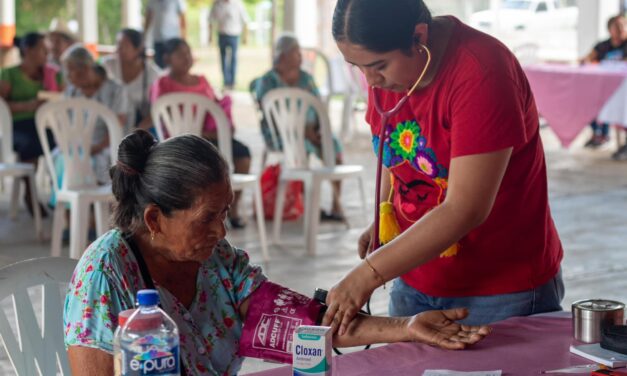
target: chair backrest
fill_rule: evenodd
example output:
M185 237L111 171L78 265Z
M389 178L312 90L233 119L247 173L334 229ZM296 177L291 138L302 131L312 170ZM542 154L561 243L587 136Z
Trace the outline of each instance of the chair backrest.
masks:
M280 141L276 138L278 135L278 130L274 129L269 129L269 138L264 134L263 129L265 126L274 128L274 123L268 123L265 118L262 107L261 100L257 95L257 91L256 90L258 83L261 79L261 76L252 80L249 85L249 92L254 103L255 108L258 115L259 123L262 132L262 136L266 149L275 152L280 152Z
M227 162L231 171L233 170L232 147L232 137L230 123L225 113L218 103L203 95L188 93L171 93L159 97L151 107L152 119L156 129L159 140L162 141L168 137L172 137L187 134L202 136L202 131L205 124L206 115L213 117L217 127L218 147L223 157Z
M315 48L304 47L301 48L302 56L302 61L301 68L315 78L314 81L319 81L318 78L323 78L323 83L319 87L320 94L326 104L327 101L334 92L334 84L331 69L330 62L327 56L321 51Z
M51 130L64 161L63 189L76 189L93 187L97 185L90 153L93 133L99 121L103 121L107 128L110 144L111 163L116 163L118 147L122 138L122 128L116 115L105 106L93 100L82 98L71 98L47 103L40 108L36 114L37 131L41 142L48 168L54 183L53 188L58 191L57 183L59 180L55 169L54 162L46 134L46 130Z
M12 116L9 108L6 102L0 98L0 163L15 163L17 159L13 150L13 131Z
M45 375L56 375L59 369L63 375L71 375L64 344L63 309L64 292L70 280L77 260L55 257L26 260L0 268L0 303L8 298L12 299L13 310L8 316L6 310L0 309L0 334L10 361L18 376ZM33 303L31 296L38 297L42 298ZM37 318L41 317L41 326Z
M330 167L335 166L334 150L329 117L325 107L317 97L304 90L296 88L280 88L269 91L262 100L262 105L265 117L273 129L278 129L283 147L284 159L283 164L288 168L308 168L307 152L305 148L305 129L308 110L313 109L316 113L320 128L321 140L321 158L324 165Z

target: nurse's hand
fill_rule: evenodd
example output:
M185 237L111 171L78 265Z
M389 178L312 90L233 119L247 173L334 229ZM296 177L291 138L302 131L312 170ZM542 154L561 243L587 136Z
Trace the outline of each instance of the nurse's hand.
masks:
M359 238L358 243L358 253L360 258L363 259L372 252L373 242L372 244L373 239L372 235L374 230L374 221L362 234Z
M322 322L323 326L332 326L334 333L337 329L340 336L346 334L347 327L370 297L375 289L380 285L372 273L367 267L363 261L330 289L327 295L326 303L328 307Z
M427 311L416 315L410 318L407 325L408 330L413 341L425 343L430 345L453 350L464 349L466 346L471 345L481 340L490 333L491 329L487 326L472 326L459 324L456 321L464 319L469 314L466 308L458 308L441 311Z

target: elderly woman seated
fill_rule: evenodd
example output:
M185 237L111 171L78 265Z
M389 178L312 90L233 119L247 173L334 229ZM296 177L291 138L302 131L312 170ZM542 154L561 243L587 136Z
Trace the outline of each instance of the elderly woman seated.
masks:
M136 292L152 284L157 287L163 308L178 325L181 344L181 363L186 375L236 375L243 360L238 354L238 344L247 315L251 295L267 280L260 268L249 264L248 254L227 243L224 221L233 198L227 165L213 145L201 137L186 134L158 144L146 131L138 130L123 140L119 148L119 159L111 171L113 190L117 203L114 214L116 228L103 235L90 245L77 265L66 297L64 317L65 339L73 375L111 375L113 371L112 342L119 312L134 307ZM360 316L343 336L334 336L335 346L353 346L368 343L399 341L425 342L451 349L460 349L479 340L490 331L487 327L460 326L455 320L463 319L468 313L463 309L422 313L411 318L383 318ZM142 274L152 282L147 283Z
M261 101L266 93L274 89L286 87L291 87L303 89L318 97L320 96L319 91L311 75L301 69L302 57L299 41L292 34L284 34L278 38L275 44L273 63L273 68L261 77L254 81L252 89L256 98ZM306 130L305 134L306 142L305 146L308 153L312 153L321 156L321 135L318 120L312 108L308 113ZM321 212L321 220L336 220L343 221L344 217L340 200L341 182L336 180L333 184L333 200L330 212ZM277 140L278 145L274 145L274 139L267 121L263 118L261 128L265 143L273 150L281 150L281 139ZM333 136L336 164L342 164L342 148L337 138Z

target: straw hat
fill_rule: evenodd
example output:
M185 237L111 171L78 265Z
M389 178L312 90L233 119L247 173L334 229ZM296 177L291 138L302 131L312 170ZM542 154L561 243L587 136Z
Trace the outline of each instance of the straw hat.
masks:
M49 34L55 33L63 35L77 42L78 38L76 31L73 31L69 23L63 19L58 18L54 18L50 24L49 30Z

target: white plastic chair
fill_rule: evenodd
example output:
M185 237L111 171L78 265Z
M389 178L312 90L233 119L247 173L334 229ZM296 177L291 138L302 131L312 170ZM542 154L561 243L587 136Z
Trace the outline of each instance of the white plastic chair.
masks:
M71 375L69 364L64 346L63 309L64 292L70 280L76 264L75 260L64 258L54 258L50 257L27 260L12 264L0 269L0 303L8 298L12 299L13 310L8 314L0 308L0 335L12 366L18 376L49 375ZM33 302L29 296L29 291L36 296L38 287L41 287L41 301ZM41 316L41 326L36 318Z
M9 107L4 100L0 99L0 180L9 177L13 179L11 192L10 215L12 219L16 219L19 200L20 182L23 178L27 178L29 182L31 201L33 211L35 230L36 234L39 239L43 239L41 215L35 178L35 169L32 164L24 163L16 163L17 159L13 150L13 131L12 118Z
M218 103L198 94L182 93L172 93L159 97L151 107L152 119L156 127L159 140L165 140L164 129L170 137L186 134L201 136L207 114L213 117L217 125L218 145L221 154L227 162L230 169L231 186L234 191L240 191L249 187L253 189L256 219L262 251L264 261L269 261L269 256L267 246L265 222L262 204L262 198L259 180L257 175L233 173L234 167L232 155L232 136L228 118Z
M353 80L352 73L346 62L341 54L329 57L321 51L315 48L301 48L303 58L302 69L316 78L320 72L318 67L322 67L325 77L324 84L319 87L322 102L325 104L327 112L330 112L330 106L331 98L335 95L341 95L343 98L340 136L342 140L348 139L351 133L351 126L354 121L351 117L353 116L356 101L361 94L354 85Z
M324 53L320 50L315 48L303 47L301 50L303 58L301 68L315 78L318 78L320 66L324 75L324 83L319 86L321 100L325 105L328 112L330 101L333 95L344 95L347 91L345 74L341 69L337 69L336 58L331 59Z
M264 147L262 152L261 163L261 167L260 171L263 171L267 164L267 161L275 155L279 161L282 156L282 151L278 149L275 145L278 145L278 140L276 140L276 132L271 132L271 140L266 140L266 138L262 137L264 141ZM263 112L261 105L261 101L256 94L256 88L257 82L262 78L255 78L249 85L249 91L255 107L259 124L264 121Z
M51 256L60 256L61 252L62 233L64 228L66 204L70 205L70 257L78 259L86 248L90 209L91 204L95 207L96 231L99 237L109 229L110 210L109 205L115 201L110 185L98 185L94 172L90 152L93 132L98 121L102 121L106 124L110 143L110 153L112 164L117 160L117 150L122 138L122 128L115 114L110 110L96 101L83 98L75 98L46 103L36 113L37 128L58 203L54 211ZM50 129L54 135L59 150L64 161L64 171L62 188L57 187L58 177L55 170L53 157L46 136L46 129Z
M329 117L321 101L315 96L301 89L291 88L280 88L268 92L261 101L265 115L269 122L274 122L275 129L278 129L283 143L284 158L280 175L274 214L274 225L273 238L276 243L280 243L280 233L287 182L295 180L304 182L305 199L304 228L307 251L310 255L315 255L317 234L319 225L319 217L321 182L325 180L334 181L357 177L364 211L366 206L363 178L363 167L358 165L336 165ZM321 153L322 167L311 168L305 146L305 129L307 112L311 107L315 110L320 124L321 140Z

